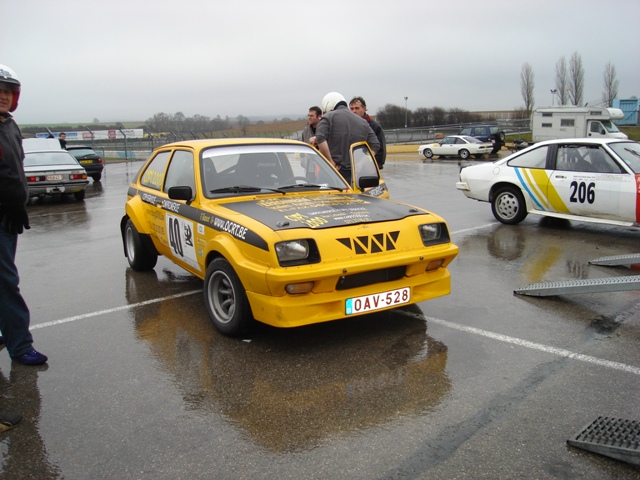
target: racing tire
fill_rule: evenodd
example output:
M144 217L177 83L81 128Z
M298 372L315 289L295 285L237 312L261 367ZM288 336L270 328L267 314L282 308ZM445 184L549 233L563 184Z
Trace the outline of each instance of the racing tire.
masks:
M461 159L465 160L469 159L470 155L470 152L466 149L461 149L458 153Z
M224 258L216 258L208 265L203 288L204 299L208 314L216 329L222 334L233 337L237 337L248 331L253 319L251 309L243 285L230 263Z
M83 191L75 192L73 193L74 197L77 201L84 201L85 195L85 190L81 190Z
M511 186L507 186L499 189L494 195L491 203L493 216L501 223L511 225L519 223L525 219L527 215L526 204L523 196L521 192L518 188Z
M150 252L144 245L140 235L137 231L131 220L129 218L125 226L124 236L125 248L127 259L131 268L137 271L147 271L153 269L157 263L158 255L156 252Z
M428 148L424 150L423 153L425 157L425 158L430 159L434 156L433 151L430 149Z

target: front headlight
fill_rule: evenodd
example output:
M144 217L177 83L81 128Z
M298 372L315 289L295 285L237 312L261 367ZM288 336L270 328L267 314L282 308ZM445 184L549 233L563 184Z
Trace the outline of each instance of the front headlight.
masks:
M450 239L448 229L445 223L432 223L430 224L425 224L418 226L420 235L424 245L429 246L438 244L449 243Z
M275 246L277 256L280 263L289 263L293 261L298 261L306 259L309 254L309 242L306 240L295 240L293 241L288 241L277 243Z

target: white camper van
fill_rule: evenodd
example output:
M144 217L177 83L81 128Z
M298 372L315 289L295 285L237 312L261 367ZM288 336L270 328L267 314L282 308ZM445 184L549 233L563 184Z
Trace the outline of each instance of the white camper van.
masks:
M532 128L532 141L535 142L553 139L596 137L606 137L628 139L627 135L620 132L612 120L621 119L625 116L621 110L616 108L592 107L560 106L539 108L534 111L531 122Z

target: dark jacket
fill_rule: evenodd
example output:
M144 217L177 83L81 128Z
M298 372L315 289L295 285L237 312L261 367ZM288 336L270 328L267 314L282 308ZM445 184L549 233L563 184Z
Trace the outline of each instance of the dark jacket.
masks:
M379 123L374 120L367 114L365 118L374 132L380 144L380 148L375 154L376 162L381 170L386 160L386 141L384 133L382 128Z
M26 205L28 201L28 188L23 164L24 156L21 133L19 127L13 119L8 113L6 117L0 116L0 205Z

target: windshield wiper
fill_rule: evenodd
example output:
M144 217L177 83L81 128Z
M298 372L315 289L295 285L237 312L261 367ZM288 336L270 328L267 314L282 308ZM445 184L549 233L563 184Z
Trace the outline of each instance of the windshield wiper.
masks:
M210 194L223 193L244 193L259 192L264 190L276 192L285 194L286 193L278 189L263 187L250 186L242 185L237 185L239 186L226 187L214 189L209 191Z
M344 191L344 189L342 188L331 186L324 184L324 185L308 183L303 183L305 184L293 184L279 187L280 189L284 189L307 188L326 188L339 191Z

